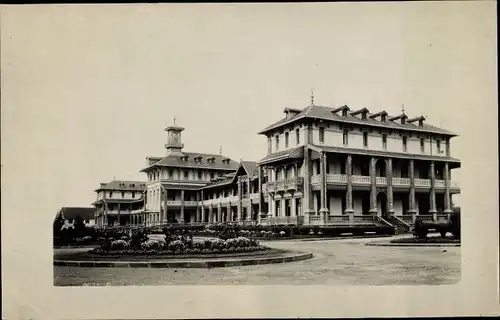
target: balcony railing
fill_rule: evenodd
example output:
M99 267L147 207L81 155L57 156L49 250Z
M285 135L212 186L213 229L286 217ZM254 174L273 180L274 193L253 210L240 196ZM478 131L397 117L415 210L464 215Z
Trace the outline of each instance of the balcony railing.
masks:
M349 223L349 216L345 215L341 215L343 216L329 216L328 218L328 222L331 223Z
M393 177L392 180L393 185L397 185L396 186L400 185L405 186L409 186L410 184L410 178Z
M431 187L431 180L429 179L424 179L416 178L415 180L414 178L415 186Z
M387 181L386 177L376 177L376 184L379 185L387 185Z
M352 177L352 182L356 184L362 184L366 185L371 183L371 181L370 176L366 176L354 175Z
M259 194L257 193L251 193L250 195L250 199L255 200L259 198Z
M295 216L296 217L267 217L267 219L260 221L268 225L294 225L301 224L303 217L299 217Z
M418 217L421 221L432 222L434 221L433 216L434 215L418 215Z
M412 224L413 223L413 219L412 215L405 215L397 217L399 218L404 222L408 224Z
M327 183L347 184L347 175L343 174L326 174ZM368 185L372 182L370 176L352 175L352 183L358 185ZM403 186L410 187L410 178L397 177L393 177L392 182L394 186ZM414 178L415 186L420 187L431 187L431 179ZM383 186L387 185L387 177L376 177L376 184L379 186ZM311 184L317 184L321 183L321 175L313 175L311 178ZM435 180L435 184L436 188L445 188L445 180ZM460 187L458 183L454 181L450 181L450 187L456 188Z
M448 215L446 214L437 214L436 218L437 222L448 222L449 220Z
M301 177L292 177L294 178L283 179L285 180L268 181L265 185L265 189L269 192L285 191L298 189L303 183L303 178Z

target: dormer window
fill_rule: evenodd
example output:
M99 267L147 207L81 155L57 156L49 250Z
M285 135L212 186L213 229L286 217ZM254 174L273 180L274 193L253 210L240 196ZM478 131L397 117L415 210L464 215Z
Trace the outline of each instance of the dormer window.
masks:
M348 113L350 110L350 108L346 105L343 106L332 110L332 113L339 114L337 113L341 111L343 117L347 117Z
M418 120L418 125L419 127L423 127L425 119L424 115L419 117L414 118L410 119L407 119L406 122L410 123L417 122Z
M194 159L196 163L201 163L202 161L202 157L200 156L196 156Z
M380 117L380 121L382 122L386 122L387 112L383 111L381 111L370 115L369 118L377 120L378 117Z
M362 120L366 120L367 119L367 115L369 111L368 109L364 108L361 109L353 112L351 112L352 117L353 116L358 116L356 115L361 114L361 118Z
M209 163L213 163L211 164L215 163L215 158L213 157L209 157L208 159L207 157L207 162Z

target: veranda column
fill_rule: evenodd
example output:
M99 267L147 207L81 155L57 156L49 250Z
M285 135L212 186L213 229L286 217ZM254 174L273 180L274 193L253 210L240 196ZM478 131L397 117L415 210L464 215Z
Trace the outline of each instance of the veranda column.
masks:
M412 158L409 162L409 174L410 182L409 203L409 208L408 212L411 213L413 223L415 222L417 214L416 208L415 189L415 178L414 171L415 173L414 165L414 161Z
M121 207L120 203L118 203L118 207L117 220L118 223L116 224L119 226L121 225L120 220L120 208L121 210L120 205Z
M387 204L388 206L387 211L389 216L390 216L394 215L394 211L393 204L394 203L393 196L393 189L392 178L393 174L392 169L392 159L390 158L386 160L386 171L387 191Z
M314 213L313 205L313 196L311 190L311 185L312 167L310 156L310 149L305 145L304 152L304 161L303 165L304 169L303 190L303 210L305 222L307 225L308 221L308 216Z
M259 216L258 218L259 222L261 217L264 217L268 214L263 212L263 205L264 201L263 194L263 190L262 186L263 180L262 171L263 169L260 165L258 168L258 214Z
M451 205L450 184L450 176L449 163L445 161L444 168L444 172L445 188L444 203L445 207L444 209L444 213L448 215L452 213Z
M247 185L248 187L247 191L248 197L247 195L248 201L247 215L246 219L247 221L251 221L252 219L252 198L251 200L252 189L250 176L248 176L247 179Z
M237 208L237 212L238 220L242 220L242 198L243 200L242 191L242 182L241 177L238 177L237 185L238 191L238 197Z
M164 208L163 223L167 223L168 219L167 216L168 218L167 212L168 214L168 191L166 188L164 191Z
M378 214L377 203L377 199L376 178L376 163L377 159L371 156L370 161L369 169L370 179L370 208L369 212L373 215L377 215Z
M347 184L346 197L346 208L344 212L344 213L349 215L349 219L351 222L354 221L353 199L352 196L352 157L349 153L347 156L345 165L346 169Z
M214 221L213 210L213 206L210 202L209 209L209 222L213 223Z
M202 188L201 193L201 200L200 198L201 206L201 222L205 222L205 215L204 198L204 192Z
M218 223L222 222L222 207L220 203L219 203L217 207L217 221Z
M436 199L435 188L435 166L434 161L431 161L429 169L430 178L431 182L430 193L429 198L430 196L430 207L429 214L433 214L433 221L437 221Z
M321 152L320 157L320 169L321 185L321 189L320 193L321 197L320 202L320 211L319 211L322 218L325 223L328 221L328 217L329 211L326 205L327 205L327 189L326 168L327 163L326 158L326 154L325 152Z
M181 190L181 200L180 215L179 222L182 223L184 222L184 190Z

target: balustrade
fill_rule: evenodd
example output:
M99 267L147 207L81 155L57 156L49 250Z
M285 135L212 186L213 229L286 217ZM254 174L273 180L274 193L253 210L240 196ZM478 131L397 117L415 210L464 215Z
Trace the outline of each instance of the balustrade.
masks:
M410 186L410 178L395 177L394 176L392 181L394 186L395 185Z
M352 177L352 182L358 184L370 184L371 181L370 176L366 176L354 175Z
M437 222L448 222L449 218L448 220L448 215L446 214L438 214L437 217Z
M376 177L376 184L379 185L385 185L387 184L387 180L386 177Z
M415 183L415 186L419 186L430 187L431 183L431 180L429 179L416 179L418 178L414 179Z
M408 224L412 224L413 223L413 219L412 215L405 215L398 217L403 221Z
M342 222L349 222L349 216L345 215L341 215L343 216L329 216L328 218L328 222L337 222L335 223Z
M433 222L433 215L418 215L418 218L422 221Z

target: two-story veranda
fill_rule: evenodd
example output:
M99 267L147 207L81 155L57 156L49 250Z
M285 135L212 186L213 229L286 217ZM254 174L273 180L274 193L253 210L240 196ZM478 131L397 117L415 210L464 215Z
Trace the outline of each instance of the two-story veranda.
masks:
M404 114L389 118L385 111L370 114L366 108L352 112L347 106L336 108L311 106L302 110L285 109L286 117L262 131L268 138L268 155L258 163L268 172L269 179L264 188L268 192L269 202L268 222L277 223L284 221L308 224L351 224L375 221L389 221L394 224L407 226L413 223L418 215L422 219L436 222L448 220L448 215L451 211L451 195L460 192L458 185L451 180L451 169L460 167L460 161L450 156L450 138L457 135L443 129L424 124L425 117L409 118ZM441 141L445 141L445 151L441 147Z
M235 222L256 223L258 220L258 214L261 206L265 205L259 196L263 192L259 187L259 177L257 163L250 161L241 161L238 169L234 172L218 178L214 180L200 190L199 214L197 221L210 223L225 222Z

